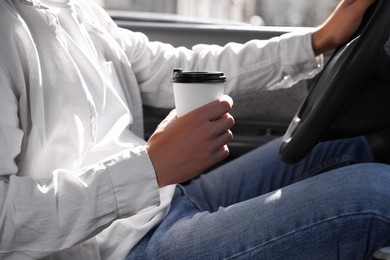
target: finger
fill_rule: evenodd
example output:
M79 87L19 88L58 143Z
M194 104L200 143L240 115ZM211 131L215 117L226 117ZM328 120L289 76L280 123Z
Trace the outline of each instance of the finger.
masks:
M212 129L214 129L213 133L213 137L219 136L219 135L224 133L228 130L232 128L234 126L235 122L234 118L229 114L224 114L223 116L218 119L210 122Z
M230 143L233 138L233 135L231 131L227 131L227 132L221 135L216 138L213 144L214 145L209 148L211 149L209 155L206 160L209 165L210 166L215 164L228 157L230 152L228 147L227 144Z
M221 98L222 101L225 101L229 103L232 108L234 103L233 100L230 96L226 95L223 95Z
M216 151L213 156L215 161L215 163L219 162L228 157L230 153L229 149L227 145L225 145L223 146L216 150Z
M226 145L232 141L233 139L233 133L229 130L226 131L226 132L222 134L215 138L215 141L213 143L213 147L210 149L213 149L215 151Z

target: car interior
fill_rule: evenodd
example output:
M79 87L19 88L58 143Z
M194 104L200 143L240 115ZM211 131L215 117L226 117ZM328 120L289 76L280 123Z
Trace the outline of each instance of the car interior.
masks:
M283 135L286 130L300 103L306 95L308 91L308 82L302 81L292 88L272 91L268 91L245 97L234 99L234 107L232 113L236 121L236 123L233 129L234 139L230 145L230 155L228 160L235 158L279 136ZM110 14L119 26L135 31L140 31L144 33L152 40L167 42L175 46L185 46L191 48L194 44L203 43L223 45L231 41L243 43L254 38L261 39L266 39L286 33L295 30L309 30L309 28L277 27L273 28L265 27L252 26L245 24L225 24L214 22L197 22L190 20L172 19L157 17L151 20L146 21L141 17L127 12L111 11ZM162 109L144 106L145 137L147 138L152 134L156 127L168 113L171 109Z
M284 141L280 149L280 156L286 163L295 163L302 159L317 143L326 140L362 135L367 137L377 162L390 163L390 118L386 117L389 110L390 64L389 38L390 32L388 25L390 21L390 1L382 0L375 3L367 13L361 27L347 44L332 52L325 55L325 68L322 73L313 79L301 81L291 88L279 90L261 92L247 97L236 98L232 113L236 121L233 131L234 138L230 145L230 155L227 160L233 159L279 136L284 136ZM135 31L142 31L152 40L167 42L173 45L190 47L198 43L216 44L223 45L229 42L245 42L251 39L267 39L289 32L308 30L313 28L303 27L254 26L243 23L231 23L209 20L180 18L164 15L145 16L144 14L119 11L110 11L110 15L119 26ZM171 109L160 109L152 107L144 107L146 139L158 125Z
M233 131L235 139L229 144L230 154L227 160L233 159L275 138L283 136L283 141L279 153L284 162L292 164L298 162L306 156L314 146L323 141L363 135L367 138L376 161L382 163L390 163L390 84L390 5L390 1L379 0L367 11L361 26L348 43L331 52L324 55L325 66L322 72L313 79L305 80L288 89L260 92L254 95L235 99L232 113L236 121ZM181 19L157 16L152 19L126 12L110 12L113 18L120 27L143 32L152 40L167 42L173 45L190 47L197 43L206 43L223 45L231 41L243 43L251 39L267 39L284 33L312 29L304 27L252 26L237 23L231 24L209 21ZM144 107L146 138L152 134L157 125L169 111L151 107ZM373 259L390 259L390 247L385 247L374 253Z
M347 44L337 48L324 69L312 86L309 93L303 102L293 119L285 135L280 151L282 159L289 163L299 162L319 141L347 138L354 136L372 134L390 127L390 119L387 115L389 110L390 84L390 53L388 48L390 33L389 27L390 21L390 1L377 1L366 13L360 28ZM386 143L383 138L382 143Z

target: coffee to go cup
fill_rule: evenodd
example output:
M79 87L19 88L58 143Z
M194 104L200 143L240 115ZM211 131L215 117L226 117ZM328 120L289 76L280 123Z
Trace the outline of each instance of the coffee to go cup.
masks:
M213 72L191 71L184 71L181 69L174 69L172 79L175 103L177 116L180 117L197 108L213 101L221 98L224 92L224 85L226 81L226 78L223 72Z

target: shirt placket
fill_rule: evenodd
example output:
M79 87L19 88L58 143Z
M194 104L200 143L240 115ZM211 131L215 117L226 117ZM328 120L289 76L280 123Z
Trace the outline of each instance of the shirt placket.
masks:
M66 50L68 50L68 44L66 38L65 33L60 24L59 19L56 14L52 12L49 8L40 2L36 0L19 0L19 2L25 5L32 6L34 7L45 17L48 24L51 29L55 34L57 38L61 43ZM85 95L88 101L88 106L90 114L89 119L90 139L89 143L92 147L96 141L97 114L93 101L88 91L84 88Z

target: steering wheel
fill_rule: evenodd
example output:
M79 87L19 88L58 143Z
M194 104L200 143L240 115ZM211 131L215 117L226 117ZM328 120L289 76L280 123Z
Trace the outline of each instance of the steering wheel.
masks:
M390 0L378 0L366 11L361 25L355 34L348 43L335 50L322 72L311 87L308 94L292 120L282 142L279 153L283 161L287 163L296 163L303 159L312 148L322 141L344 138L365 134L384 129L390 126L390 39Z

